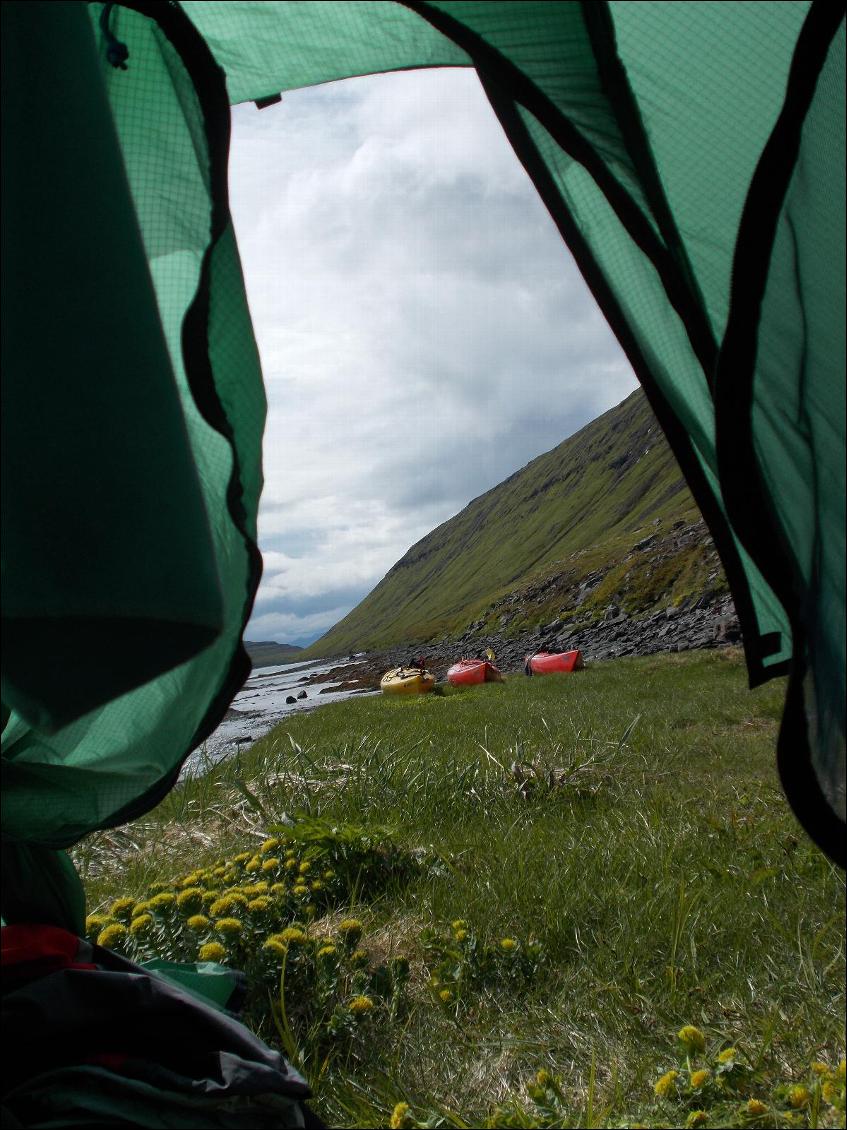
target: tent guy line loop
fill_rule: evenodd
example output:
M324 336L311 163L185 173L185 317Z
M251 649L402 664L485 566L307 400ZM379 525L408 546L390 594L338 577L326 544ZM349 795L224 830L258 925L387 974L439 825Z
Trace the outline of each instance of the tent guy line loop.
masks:
M100 18L100 27L106 41L106 53L108 61L114 69L128 70L127 61L129 57L129 51L126 44L118 40L109 27L109 21L112 10L115 6L114 2L109 2L104 5Z

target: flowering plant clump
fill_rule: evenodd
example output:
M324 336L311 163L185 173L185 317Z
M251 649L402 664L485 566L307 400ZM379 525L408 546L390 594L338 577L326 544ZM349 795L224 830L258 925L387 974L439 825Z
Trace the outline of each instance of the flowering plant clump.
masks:
M136 900L129 897L121 897L114 901L110 909L110 914L112 918L125 922L129 922Z
M179 910L188 915L198 913L203 908L203 889L199 887L190 887L181 891L176 897L176 903Z
M137 899L128 895L117 898L103 912L88 916L85 935L140 962L166 955L172 961L196 962L200 946L225 944L223 958L234 961L249 976L279 978L279 942L265 950L264 942L290 927L300 929L303 922L311 922L358 897L421 871L421 860L393 843L387 830L307 820L271 834L257 851L244 851L165 881L155 881ZM360 921L346 918L333 944L353 954L363 931ZM370 959L359 954L353 963L366 969ZM344 962L347 977L356 972Z
M222 918L215 921L214 927L217 932L226 936L237 936L241 934L243 929L242 923L237 918Z
M153 924L154 920L152 915L148 914L143 914L133 918L130 924L129 931L131 935L140 935L146 932Z
M824 1062L815 1059L809 1066L805 1080L788 1083L776 1081L761 1070L750 1068L738 1047L729 1045L710 1057L706 1053L706 1040L702 1032L692 1025L686 1025L676 1034L684 1050L684 1057L677 1067L666 1071L653 1085L654 1096L665 1110L676 1105L679 1112L673 1124L689 1127L710 1125L762 1125L810 1126L819 1124L815 1111L830 1109L834 1113L844 1110L844 1065L834 1071Z
M421 942L430 963L430 987L436 999L446 1005L469 1005L472 993L485 985L522 984L532 981L542 961L541 945L531 938L523 942L515 936L505 936L486 944L482 942L465 920L457 919L450 924L450 937L436 930L423 931Z
M692 1025L685 1025L678 1033L678 1037L685 1048L688 1054L692 1056L704 1052L706 1047L705 1038L702 1032L696 1027Z
M693 1130L693 1128L702 1127L708 1125L709 1116L707 1111L698 1109L689 1113L685 1123L686 1130Z
M365 1015L373 1010L374 1006L374 1002L372 998L364 995L358 995L350 1001L348 1007L349 1011L355 1016L360 1017Z
M127 938L128 932L126 926L117 922L113 922L105 927L96 938L97 944L105 948L114 949L123 949Z
M675 1095L677 1090L677 1080L681 1074L675 1070L670 1070L660 1077L654 1086L654 1093L660 1098L665 1099L672 1095Z
M227 954L226 948L222 944L215 942L209 942L200 947L197 956L199 961L203 962L207 961L221 963L225 961Z
M388 1123L390 1130L408 1130L419 1125L412 1115L410 1105L405 1102L400 1102L395 1105Z

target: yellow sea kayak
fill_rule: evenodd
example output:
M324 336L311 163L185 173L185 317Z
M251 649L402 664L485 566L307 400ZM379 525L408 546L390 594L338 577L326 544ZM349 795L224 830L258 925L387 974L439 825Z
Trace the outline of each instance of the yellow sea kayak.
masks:
M425 693L432 690L435 684L435 677L431 672L417 668L398 667L390 670L382 677L380 685L382 691L387 694Z

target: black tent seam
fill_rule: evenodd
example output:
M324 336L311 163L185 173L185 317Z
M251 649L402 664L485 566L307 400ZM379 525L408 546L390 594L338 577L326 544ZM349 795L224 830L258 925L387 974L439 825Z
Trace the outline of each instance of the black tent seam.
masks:
M803 686L807 669L804 651L805 638L801 631L795 634L795 657L789 681L777 745L777 765L782 786L795 817L814 843L842 869L847 869L847 827L834 810L822 789L814 767L809 740L809 728L805 707Z
M117 826L143 814L165 797L177 782L184 760L219 726L231 701L253 669L242 640L262 573L262 555L247 529L247 516L243 501L240 465L234 434L216 389L209 353L209 316L211 297L211 262L214 251L229 222L227 170L230 132L230 110L224 72L216 62L206 42L179 5L145 0L121 0L121 5L153 21L178 54L195 89L202 112L209 156L211 207L210 236L203 258L197 291L185 315L182 328L182 350L186 374L194 401L205 421L228 441L233 463L226 495L228 513L245 544L249 562L247 586L239 640L222 682L192 738L187 751L175 768L138 798L111 816L101 827Z
M484 72L508 94L511 100L527 109L547 131L560 148L589 172L630 237L657 271L670 304L677 314L703 372L705 384L709 387L716 358L713 342L709 347L702 338L703 313L688 288L678 264L626 190L612 174L590 143L552 101L526 74L479 35L445 12L430 7L426 0L396 0L420 16L463 49L480 72Z
M846 868L845 825L832 808L821 787L812 758L803 691L806 672L806 634L801 617L801 603L791 569L794 559L772 505L771 494L764 480L753 443L752 412L760 317L778 225L800 151L803 126L833 39L844 19L845 5L813 0L794 51L783 107L755 170L742 214L733 267L730 312L715 378L716 446L722 481L727 470L739 489L725 494L727 509L735 525L744 530L747 549L785 607L793 632L793 662L777 747L777 762L783 789L795 815L811 839L842 868ZM773 553L774 544L783 548L778 561Z
M505 132L571 252L589 288L632 365L712 535L726 573L741 626L751 688L788 671L785 661L765 668L763 658L772 653L770 641L760 635L747 580L727 522L706 480L687 433L668 404L616 298L565 204L551 175L512 100L486 74L480 73L480 81Z
M718 348L716 338L706 312L706 305L687 252L669 205L638 106L617 49L617 40L608 0L581 0L582 15L598 67L601 86L611 105L629 157L641 180L648 200L666 245L670 249L693 300L691 308L692 324L690 333L700 341L698 353L711 390Z
M760 316L781 212L799 154L802 129L832 39L844 17L844 5L814 0L795 48L783 107L754 172L741 218L733 265L730 308L725 335L718 359L715 386L716 422L716 450L727 510L754 561L784 606L794 628L798 617L799 597L788 563L794 559L773 509L770 491L764 481L754 447L752 414ZM781 546L782 554L774 555L774 544Z

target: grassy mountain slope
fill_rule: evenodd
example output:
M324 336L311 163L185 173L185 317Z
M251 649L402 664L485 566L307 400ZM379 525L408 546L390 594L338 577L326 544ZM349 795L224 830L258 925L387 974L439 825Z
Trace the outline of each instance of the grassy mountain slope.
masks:
M700 514L642 391L638 389L623 402L480 497L409 549L364 601L307 650L309 654L329 654L354 649L380 647L414 639L425 640L456 631L502 598L559 568L569 568L576 584L580 578L622 560L638 532L646 532L647 523L697 522Z
M299 658L302 648L292 644L280 644L272 641L252 642L246 640L244 644L254 668L258 668L287 663Z

